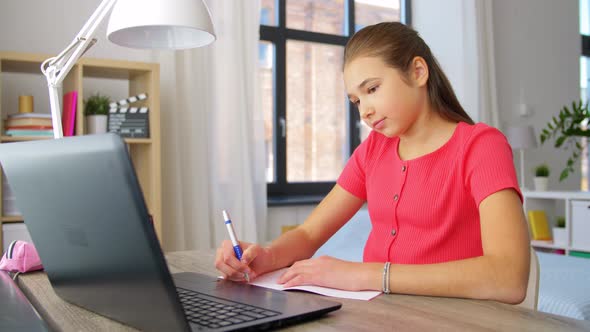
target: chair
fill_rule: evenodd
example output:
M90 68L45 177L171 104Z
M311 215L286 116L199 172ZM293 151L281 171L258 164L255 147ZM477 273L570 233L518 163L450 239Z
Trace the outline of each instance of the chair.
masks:
M518 306L534 310L537 310L539 287L540 271L540 267L537 255L534 249L531 247L530 267L528 284L525 298L522 303L518 304Z

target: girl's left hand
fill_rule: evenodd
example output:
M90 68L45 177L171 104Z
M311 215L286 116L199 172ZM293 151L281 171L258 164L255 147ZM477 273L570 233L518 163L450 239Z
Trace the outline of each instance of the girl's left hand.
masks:
M303 285L313 285L353 291L363 290L361 283L362 279L361 275L363 270L360 263L346 261L327 256L320 256L322 257L299 261L295 263L278 279L278 283L285 287L289 287Z

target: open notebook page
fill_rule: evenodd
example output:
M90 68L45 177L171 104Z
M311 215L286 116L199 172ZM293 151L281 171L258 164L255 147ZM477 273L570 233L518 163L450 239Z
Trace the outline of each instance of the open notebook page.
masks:
M317 286L297 286L285 288L283 285L277 283L279 278L288 268L283 268L260 276L251 282L251 284L262 287L278 290L299 290L311 292L331 297L361 300L370 300L382 293L378 291L349 291Z

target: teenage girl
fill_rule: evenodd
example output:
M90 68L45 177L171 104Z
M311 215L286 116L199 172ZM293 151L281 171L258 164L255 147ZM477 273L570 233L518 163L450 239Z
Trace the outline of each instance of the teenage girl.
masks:
M354 152L331 191L299 227L280 236L267 247L241 242L244 253L241 261L237 260L230 241L224 241L217 252L215 266L228 280L243 281L247 272L250 280L266 272L290 266L278 281L286 286L306 284L350 290L379 290L396 293L498 300L507 303L521 303L526 294L530 260L528 230L522 208L522 195L518 186L510 147L505 137L499 130L482 123L475 124L460 105L447 78L426 44L416 31L400 23L389 22L369 26L356 33L346 45L344 59L344 81L350 101L357 107L362 119L373 130ZM368 207L372 228L364 249L363 262L349 262L327 256L311 259L314 253L366 203Z

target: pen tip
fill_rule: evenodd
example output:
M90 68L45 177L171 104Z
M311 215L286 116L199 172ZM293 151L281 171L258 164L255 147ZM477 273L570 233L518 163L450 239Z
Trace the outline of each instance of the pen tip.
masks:
M228 214L226 210L224 210L222 211L224 220L226 221L230 220L229 214Z

